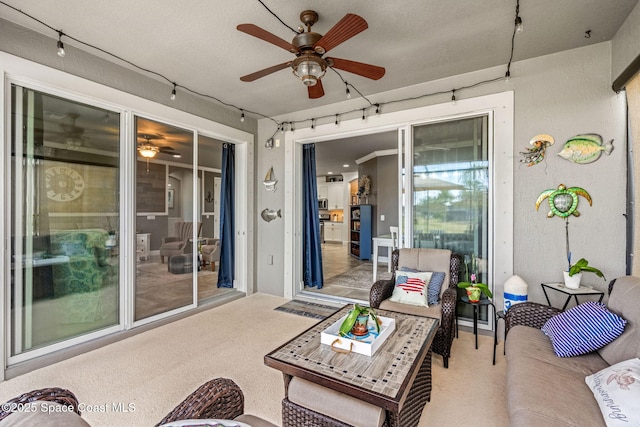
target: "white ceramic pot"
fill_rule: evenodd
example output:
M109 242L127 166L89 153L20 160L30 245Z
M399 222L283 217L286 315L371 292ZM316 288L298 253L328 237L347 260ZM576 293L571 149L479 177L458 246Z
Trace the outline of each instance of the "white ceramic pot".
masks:
M574 276L569 276L569 273L566 271L563 272L564 276L564 283L567 288L572 289L577 289L579 288L582 275L582 273L578 273L573 275Z

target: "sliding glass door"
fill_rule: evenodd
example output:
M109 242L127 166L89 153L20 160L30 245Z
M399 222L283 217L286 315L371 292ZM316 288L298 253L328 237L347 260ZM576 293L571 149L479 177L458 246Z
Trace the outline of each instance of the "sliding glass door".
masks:
M446 248L464 256L463 279L468 280L470 274L475 273L479 282L488 283L488 228L489 200L488 115L420 125L413 128L413 202L413 248ZM472 318L472 307L461 303L459 307L459 315ZM482 320L487 320L486 309L481 315Z
M118 258L120 243L120 156L121 144L120 113L43 93L20 85L11 84L11 196L10 223L11 227L10 340L10 360L19 361L48 346L119 324L119 281L120 269Z

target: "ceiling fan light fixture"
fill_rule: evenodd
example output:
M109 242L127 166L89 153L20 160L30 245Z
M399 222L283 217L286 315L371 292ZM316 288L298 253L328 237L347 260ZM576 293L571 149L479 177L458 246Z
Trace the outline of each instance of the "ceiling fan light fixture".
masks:
M323 77L326 71L326 63L319 57L307 54L297 58L292 62L293 74L305 84L305 86L315 86L319 80Z
M158 147L155 146L150 144L145 144L138 147L138 151L141 156L148 159L153 158L157 155L159 151Z

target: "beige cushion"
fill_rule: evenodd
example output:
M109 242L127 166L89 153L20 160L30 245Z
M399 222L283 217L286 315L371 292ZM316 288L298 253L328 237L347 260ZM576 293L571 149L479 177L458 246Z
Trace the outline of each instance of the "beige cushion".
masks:
M621 316L627 321L623 334L609 344L598 350L598 353L611 365L640 356L640 310L638 306L640 299L640 278L631 276L624 276L617 279L615 283L607 305L610 310Z
M300 378L294 377L291 381L288 388L288 398L291 402L356 427L381 427L385 419L385 411L381 408L347 395Z
M278 426L267 421L261 418L252 415L244 414L237 417L233 420L237 421L242 422L251 426L252 427L278 427Z
M25 408L34 409L33 411L18 411L11 414L5 418L0 422L1 427L9 426L16 427L31 427L35 426L42 427L58 427L62 426L69 427L86 427L90 426L87 422L67 406L50 401L36 401L31 403ZM61 412L67 410L71 412Z
M450 270L451 256L452 252L450 250L442 249L414 248L404 248L399 250L398 270L404 267L425 272L445 272L445 279L441 289L440 296L448 288L450 280Z
M392 301L389 299L385 299L387 300L382 301L379 308L384 310L388 310L426 317L429 317L441 320L442 312L442 308L441 304L433 305L429 306L429 307L405 304Z
M538 329L522 326L516 326L509 331L506 342L507 376L507 398L510 426L604 426L602 415L590 389L585 382L585 377L606 367L607 363L595 352L577 357L563 358L555 356L549 339Z

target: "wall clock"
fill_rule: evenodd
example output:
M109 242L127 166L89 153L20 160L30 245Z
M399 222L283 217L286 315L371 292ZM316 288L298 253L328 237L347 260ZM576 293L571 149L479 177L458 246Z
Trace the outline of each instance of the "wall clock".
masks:
M66 167L52 167L45 170L45 185L47 197L52 200L60 202L65 202L74 200L81 196L85 188L85 183L83 178L76 170Z

